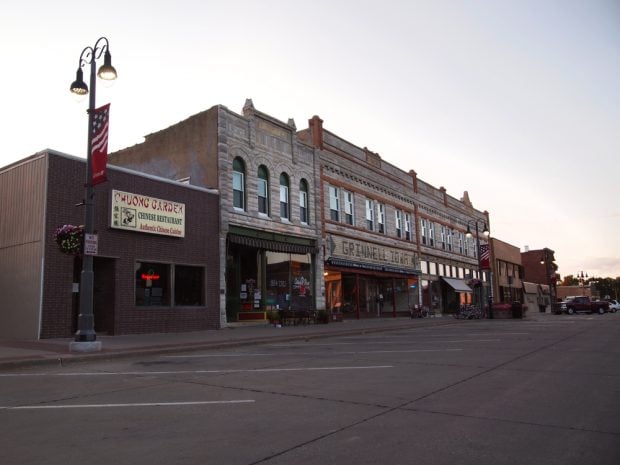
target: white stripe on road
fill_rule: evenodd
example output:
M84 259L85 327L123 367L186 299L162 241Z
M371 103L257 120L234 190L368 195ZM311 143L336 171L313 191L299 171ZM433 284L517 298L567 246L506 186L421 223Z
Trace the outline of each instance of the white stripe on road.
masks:
M460 340L449 340L443 341L443 340L421 341L423 340L415 341L372 341L366 344L386 344L401 345L415 343L421 343L425 344L434 343L458 343L481 342L498 342L502 339L464 339ZM284 348L289 348L295 346L310 346L314 347L323 346L356 345L360 345L360 342L349 342L327 343L322 343L320 344L307 342L305 343L275 344L269 344L269 347Z
M138 371L116 372L89 372L81 373L77 372L67 373L49 373L51 372L36 373L0 374L0 377L25 377L48 376L68 377L89 376L105 376L136 375L140 376L149 375L192 374L216 374L239 373L287 372L300 371L314 371L329 370L333 371L340 370L355 370L378 369L393 368L393 365L383 365L381 366L350 366L328 367L290 368L273 368L251 369L206 370L190 370L168 371Z
M0 410L26 410L49 409L65 409L88 408L109 408L132 407L158 407L198 405L222 404L252 403L256 400L249 399L247 400L210 401L180 402L168 402L146 403L134 403L112 404L79 404L75 405L71 404L42 405L20 406L10 407L12 406L0 406Z
M184 355L178 355L162 356L162 358L184 358L205 358L228 357L248 357L267 356L271 357L296 356L302 356L309 355L316 356L318 352L294 352L292 353L267 353L249 354L245 353L233 354L216 354ZM330 353L329 355L331 356L343 354L343 355L368 354L379 353L377 354L388 353L406 353L429 352L446 352L461 351L464 349L414 349L410 350L402 350L384 351L380 350L374 351L349 351L337 352L336 354Z

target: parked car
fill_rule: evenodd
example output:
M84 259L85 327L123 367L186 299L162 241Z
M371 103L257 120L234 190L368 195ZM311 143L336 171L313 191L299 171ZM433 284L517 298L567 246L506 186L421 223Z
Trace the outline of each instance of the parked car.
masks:
M563 313L573 314L579 312L592 313L596 312L599 314L603 314L609 311L609 303L605 301L593 301L587 296L578 296L570 300L562 301L561 308Z
M620 311L620 303L619 301L614 299L609 301L609 311L613 313L617 312L615 311Z

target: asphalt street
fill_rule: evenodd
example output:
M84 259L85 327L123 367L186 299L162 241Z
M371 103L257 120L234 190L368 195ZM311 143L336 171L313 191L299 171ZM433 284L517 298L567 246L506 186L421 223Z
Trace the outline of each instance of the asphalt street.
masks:
M31 366L0 372L0 446L4 465L88 463L93 464L271 464L391 464L508 464L617 465L620 461L620 314L555 316L537 320L495 320L457 321L453 324L284 342L266 341L258 345L76 363L65 366Z

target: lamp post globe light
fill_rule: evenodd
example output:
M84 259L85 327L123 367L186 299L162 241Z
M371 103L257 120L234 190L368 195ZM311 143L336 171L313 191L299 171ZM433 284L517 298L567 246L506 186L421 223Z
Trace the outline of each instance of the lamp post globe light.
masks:
M585 283L586 281L589 277L587 273L582 270L576 274L576 279L578 280L578 284L582 289L582 295L586 295L585 287Z
M85 197L82 204L85 210L84 227L84 238L90 237L94 232L94 187L92 179L92 160L93 130L96 96L96 77L110 81L117 78L116 69L112 66L108 38L100 37L93 47L85 47L81 53L75 80L70 87L71 92L79 96L89 94L88 118L87 165L85 185ZM93 254L82 253L82 269L80 278L78 327L74 340L70 345L70 350L80 352L101 351L101 343L97 341L94 326L93 295L94 285ZM89 86L84 82L82 68L90 64L90 75ZM96 74L96 62L103 54L104 62Z
M480 309L483 310L483 296L482 277L483 273L482 269L480 249L480 237L479 222L482 226L482 234L488 239L490 232L485 221L481 221L477 219L475 220L468 220L467 226L466 237L471 238L473 237L470 225L474 226L476 242L476 253L478 261L478 270L480 282L479 291L479 301ZM488 316L491 320L493 317L491 297L489 294L488 311Z

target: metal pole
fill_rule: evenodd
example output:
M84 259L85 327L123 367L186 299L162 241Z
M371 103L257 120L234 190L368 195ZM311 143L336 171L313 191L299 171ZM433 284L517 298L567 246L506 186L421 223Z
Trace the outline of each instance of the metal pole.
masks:
M92 342L96 340L96 334L94 328L94 314L93 303L94 285L93 256L82 253L82 268L80 280L80 312L78 318L78 329L75 335L75 342ZM93 132L92 132L96 97L96 61L94 56L96 49L93 49L93 54L90 65L90 89L88 115L87 162L87 168L85 182L85 195L84 204L85 212L84 235L94 234L94 188L92 184L92 155L91 157Z

